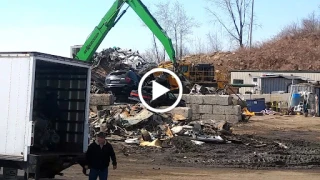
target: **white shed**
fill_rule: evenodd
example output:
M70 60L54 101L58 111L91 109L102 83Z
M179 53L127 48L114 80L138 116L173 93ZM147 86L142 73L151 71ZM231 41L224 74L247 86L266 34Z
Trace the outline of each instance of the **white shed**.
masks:
M310 81L320 81L320 71L284 71L258 70L234 70L229 72L231 72L231 83L236 84L256 84L257 86L256 88L246 87L240 88L240 93L243 94L248 91L252 92L256 90L261 90L261 81L260 77L271 75L276 75L293 76L297 76L305 78L309 80Z

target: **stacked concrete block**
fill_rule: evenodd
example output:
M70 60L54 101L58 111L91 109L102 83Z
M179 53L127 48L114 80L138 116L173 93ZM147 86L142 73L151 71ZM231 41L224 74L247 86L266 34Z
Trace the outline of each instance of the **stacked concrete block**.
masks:
M204 105L200 104L202 105L199 105L199 113L202 114L212 114L213 110L213 106L211 105L206 104Z
M114 99L115 99L113 95L111 94L91 94L90 97L90 101L89 106L90 104L90 109L95 112L97 112L99 110L103 109L103 107L109 106L114 104Z
M186 119L191 120L192 118L192 109L189 107L177 107L175 108L168 113L171 113L172 115L177 114L184 116Z
M106 106L114 104L114 96L111 94L91 94L90 99L90 105L97 105Z
M216 120L225 120L231 123L236 123L240 121L241 119L241 107L238 105L233 105L233 97L228 95L183 95L182 100L183 98L186 102L188 107L192 108L192 120L207 120L211 119Z

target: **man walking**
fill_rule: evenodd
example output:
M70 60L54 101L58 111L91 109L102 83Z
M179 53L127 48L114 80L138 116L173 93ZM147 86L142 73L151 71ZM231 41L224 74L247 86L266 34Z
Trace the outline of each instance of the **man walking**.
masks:
M114 169L118 168L117 167L117 163L115 153L113 148L111 144L106 141L105 137L106 137L104 133L100 131L97 135L97 140L91 144L90 144L86 153L86 158L88 165L89 170L90 168L89 179L90 180L97 180L97 176L101 180L107 180L108 174L108 168L110 161L111 157L113 168Z

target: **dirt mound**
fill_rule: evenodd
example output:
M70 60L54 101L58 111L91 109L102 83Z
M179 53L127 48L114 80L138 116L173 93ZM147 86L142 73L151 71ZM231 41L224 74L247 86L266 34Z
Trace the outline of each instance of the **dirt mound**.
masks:
M227 74L229 70L318 70L320 67L320 31L309 33L299 33L292 35L287 35L275 38L257 47L250 49L241 49L234 52L219 52L211 54L201 54L188 56L183 59L187 61L207 63L213 63L217 69Z

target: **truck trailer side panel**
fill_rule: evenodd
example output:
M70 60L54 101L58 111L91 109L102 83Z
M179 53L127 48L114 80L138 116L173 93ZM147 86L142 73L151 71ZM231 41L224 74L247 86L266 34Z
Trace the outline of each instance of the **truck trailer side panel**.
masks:
M34 61L32 57L11 57L8 56L4 57L0 57L1 64L0 69L1 74L0 81L1 86L0 91L0 140L1 144L0 149L0 156L2 159L6 159L22 161L27 158L28 148L30 141L26 141L30 138L30 127L32 99L33 95L32 89L34 70Z
M88 144L88 126L90 87L90 64L68 58L37 52L0 52L1 71L0 82L2 87L0 89L0 144L0 167L19 169L23 169L26 173L26 177L43 178L52 178L67 168L78 162L84 162L84 152L87 148Z

